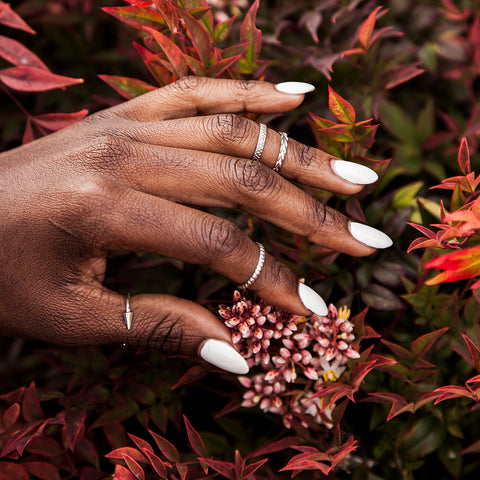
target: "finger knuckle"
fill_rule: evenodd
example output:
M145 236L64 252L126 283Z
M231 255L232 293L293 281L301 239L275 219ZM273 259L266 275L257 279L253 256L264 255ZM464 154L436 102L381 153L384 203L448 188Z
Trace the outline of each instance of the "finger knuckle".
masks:
M200 233L206 246L208 256L207 260L210 264L219 258L223 258L231 256L233 252L237 249L241 241L242 233L239 228L228 220L218 218L211 221L211 219L202 222Z
M197 90L201 86L205 79L195 76L191 75L187 76L181 78L175 82L169 85L169 88L174 91L177 91L182 94L191 92Z
M293 142L293 150L294 158L297 164L301 167L309 167L315 159L316 155L314 148L297 142Z
M154 348L162 352L176 354L180 352L182 348L183 338L183 332L182 323L179 317L168 311L161 314L161 318L156 317L149 323L153 325L149 329L144 342L147 348Z
M321 202L314 201L312 207L309 211L310 211L310 216L312 220L310 224L315 226L315 230L318 230L320 228L331 227L335 226L338 222L338 216L337 212L333 209L320 203Z
M239 191L240 194L249 196L256 195L265 195L270 196L276 194L279 183L276 175L269 169L259 162L252 161L236 160L233 167L234 173L234 184Z
M243 90L247 92L251 92L253 90L258 86L258 82L254 80L239 80L238 82L238 86L240 90Z
M241 141L247 138L252 134L252 130L250 122L244 118L234 114L226 113L227 114L222 114L212 117L212 122L211 129L215 138L217 138L221 143L237 144Z
M90 166L100 170L121 168L125 165L125 161L132 155L132 149L129 141L114 133L105 133L93 139L85 153L85 157L88 161Z

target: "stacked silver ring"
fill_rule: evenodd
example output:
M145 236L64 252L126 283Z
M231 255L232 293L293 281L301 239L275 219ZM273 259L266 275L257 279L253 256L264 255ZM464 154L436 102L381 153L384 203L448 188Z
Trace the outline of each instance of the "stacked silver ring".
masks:
M258 140L257 143L254 153L252 157L252 160L256 161L260 161L261 156L263 151L266 139L267 133L267 128L265 124L261 123L260 122L259 127L260 127Z
M256 280L260 274L264 264L265 258L265 249L263 245L261 243L257 242L257 246L259 247L259 257L257 265L254 272L250 278L244 283L243 284L238 286L239 289L246 289L252 285Z
M281 168L286 154L288 143L288 134L282 131L281 136L280 151L276 162L272 169L276 172L278 172Z
M130 308L130 293L129 293L126 298L126 307L125 311L123 315L127 330L130 330L131 328L132 323L133 319L133 313Z

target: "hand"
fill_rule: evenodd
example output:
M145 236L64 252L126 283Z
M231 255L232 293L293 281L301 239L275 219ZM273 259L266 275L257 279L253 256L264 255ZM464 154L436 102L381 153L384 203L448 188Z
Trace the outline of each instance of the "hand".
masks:
M280 134L269 129L260 163L251 159L259 134L259 124L234 114L238 112L281 113L297 107L302 101L305 84L279 84L198 78L190 77L89 117L71 127L0 155L1 276L0 331L7 335L25 336L65 345L122 343L157 348L165 351L200 356L218 366L237 373L245 373L248 367L231 345L229 331L211 312L192 302L166 295L141 294L130 298L133 326L127 332L123 317L126 306L125 297L103 287L107 253L112 250L151 251L192 263L205 264L239 284L250 278L258 262L259 247L232 223L189 206L240 208L325 247L356 256L367 255L391 244L390 239L380 231L355 223L306 194L288 180L344 194L354 194L376 179L376 174L366 167L332 159L328 154L290 140L280 173L271 170L279 154ZM250 288L268 302L296 314L327 313L322 297L300 282L285 265L267 254L262 272Z

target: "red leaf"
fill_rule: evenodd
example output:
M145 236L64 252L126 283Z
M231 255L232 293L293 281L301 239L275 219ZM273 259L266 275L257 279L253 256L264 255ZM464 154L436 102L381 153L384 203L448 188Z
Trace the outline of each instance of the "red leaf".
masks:
M186 480L186 477L188 473L188 467L186 464L179 462L177 462L175 466L176 466L177 470L180 475L181 480Z
M130 447L122 447L112 451L105 455L106 458L117 460L122 460L124 457L126 455L140 462L146 462L146 457L138 450L134 448Z
M50 437L42 436L44 437L33 437L25 448L26 451L39 455L46 457L57 457L65 454L65 450L57 441Z
M167 440L161 436L150 430L148 430L154 439L158 447L164 456L169 460L173 462L178 462L180 457L179 453L175 447Z
M412 65L403 68L392 75L389 80L385 86L385 89L388 90L393 88L408 81L425 72L425 69L420 68L416 65Z
M182 415L186 426L188 438L191 445L194 451L199 455L203 457L207 455L206 449L203 441L197 431L193 427L185 415Z
M26 124L25 129L22 140L22 144L26 144L34 140L35 138L33 130L32 123L30 118L28 118Z
M144 453L148 452L153 453L153 449L149 443L143 439L132 434L128 434L128 435L132 441L136 444L139 449Z
M126 454L124 456L123 454L123 459L127 465L129 469L133 474L137 480L145 480L145 475L143 469L135 459Z
M117 464L115 468L115 471L113 479L116 480L136 480L133 474L126 468L121 465Z
M328 450L329 455L330 454L332 465L331 469L334 469L336 465L340 463L343 459L349 455L349 454L357 449L357 442L351 436L348 441L344 444L339 447L334 447ZM333 454L334 450L339 450L337 453Z
M79 440L81 434L83 436L84 428L84 424L86 416L85 410L74 409L70 409L65 412L66 426L64 432L64 437L66 441L68 447L72 452L75 446Z
M164 462L156 455L152 452L146 451L144 452L150 462L152 466L158 475L162 478L167 478L168 476L167 468L165 462Z
M248 478L251 475L256 471L264 464L270 459L266 458L249 465L244 468L242 474L244 478Z
M479 454L480 452L480 440L478 440L476 441L468 447L464 449L461 453L462 457L463 455L472 454Z
M33 382L25 389L24 396L22 403L22 412L24 419L30 422L43 419L44 417L40 404L36 389L34 382Z
M214 39L216 42L220 42L226 39L228 36L230 32L234 22L237 16L233 16L224 21L220 22L215 26L214 35Z
M0 461L0 479L5 480L13 479L18 480L29 480L29 476L23 467L19 464L14 463L5 461Z
M255 65L260 54L262 43L262 32L255 26L257 12L259 5L259 0L255 0L248 11L242 23L240 33L240 41L243 43L248 41L248 46L245 54L245 58L249 65L251 66Z
M471 172L470 156L469 152L468 141L464 136L461 140L461 142L458 153L458 162L461 170L464 175L466 175Z
M141 80L128 77L107 75L98 75L100 79L106 83L122 96L128 100L156 89L155 87Z
M197 381L202 378L207 374L207 370L203 366L197 365L188 369L185 373L179 380L172 388L172 391L180 387Z
M241 55L236 56L217 61L209 68L207 72L207 76L212 77L219 77L223 72L237 63L241 57Z
M272 443L267 443L267 444L248 454L246 458L256 457L273 453L289 448L298 443L298 438L295 436L290 436L283 439L276 441Z
M188 70L186 60L185 62L184 54L180 48L173 42L167 37L161 33L153 29L148 27L144 27L144 30L148 31L153 37L158 44L162 49L169 61L174 73L177 78L181 78L187 75Z
M308 470L320 470L324 475L328 475L331 469L331 467L323 463L318 462L311 460L301 460L294 462L290 462L284 467L279 471L292 470L301 470L299 471Z
M236 480L236 476L235 469L234 465L228 462L220 461L209 459L203 458L199 458L200 464L204 464L213 469L227 478L231 480Z
M462 336L466 344L470 354L471 358L471 362L474 367L479 371L480 371L480 350L467 335L463 334L462 335Z
M122 7L103 7L102 10L118 19L124 23L138 29L141 29L146 26L148 27L157 28L166 26L166 23L162 15L152 8L145 8L138 6L126 6Z
M355 122L355 112L351 104L338 94L329 86L328 88L329 92L329 109L335 116L339 121L345 124L353 125Z
M154 54L144 47L135 42L134 41L134 46L137 50L145 64L148 69L158 83L163 86L168 84L173 81L172 74L164 66L159 63L159 58L158 54Z
M207 69L210 63L211 51L211 41L210 36L205 28L196 19L186 12L180 9L180 13L182 16L184 21L192 42L198 54L199 58Z
M2 57L9 62L17 66L29 66L38 68L44 70L49 71L48 67L31 51L16 40L0 35L0 57Z
M1 421L2 424L5 429L8 429L16 423L19 417L20 413L20 407L19 403L15 403L12 405L3 413Z
M37 432L44 424L41 420L33 423L26 425L18 430L10 437L8 439L4 445L0 453L0 457L6 456L15 451L21 456L26 446L31 440Z
M449 327L446 327L439 330L432 332L426 334L416 339L412 344L412 352L419 356L424 355L433 345L445 332L449 330Z
M0 5L0 23L7 26L25 31L32 34L36 33L18 14L11 9L10 4L2 2Z
M30 462L22 462L22 466L24 467L26 471L35 476L43 480L60 480L60 476L57 467L50 463L37 461Z
M0 70L0 79L4 84L13 89L21 91L44 91L68 86L76 84L83 83L83 79L79 79L58 75L52 73L38 68L25 66L16 66Z
M368 50L372 33L375 26L376 20L376 14L384 7L377 7L367 18L362 25L359 32L358 39L360 43L361 43L365 50Z
M53 131L56 131L69 126L81 120L88 114L88 110L84 109L78 112L68 113L59 113L43 114L32 117L32 121L36 124Z

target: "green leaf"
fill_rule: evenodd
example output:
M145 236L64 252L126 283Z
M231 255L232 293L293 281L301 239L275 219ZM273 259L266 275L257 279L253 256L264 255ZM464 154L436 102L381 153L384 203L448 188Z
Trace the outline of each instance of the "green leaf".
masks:
M216 42L220 42L226 39L230 33L231 30L234 22L237 16L233 16L224 21L219 23L215 26L214 34L214 39Z
M345 124L353 125L355 122L355 112L352 105L339 95L329 86L328 88L329 94L329 109L335 116L339 121Z
M380 110L380 116L382 127L384 127L399 139L408 144L416 144L417 132L417 126L411 117L396 104L395 103L384 100L381 105Z
M157 88L141 80L127 77L107 75L99 75L99 78L105 82L123 97L129 100L135 97L156 89Z
M399 297L390 290L378 284L369 284L361 293L362 300L370 307L380 310L388 311L397 310L403 308L403 304Z
M406 207L412 206L416 206L416 202L415 197L418 192L423 185L423 182L415 182L405 186L399 189L395 194L392 201L392 204L395 209L399 210Z
M134 6L126 6L122 7L104 7L102 10L118 19L128 25L138 29L143 29L145 26L153 28L166 27L166 23L163 17L157 11L150 8L146 8Z
M402 453L409 461L420 459L437 450L443 443L446 435L445 428L441 421L435 417L430 416L421 419L415 423L403 437L400 447Z
M428 352L433 345L445 332L449 330L449 327L445 327L439 330L425 334L415 340L412 344L412 352L419 356L423 356L424 354Z
M184 21L191 40L198 54L200 60L207 69L210 64L211 52L211 44L212 40L206 29L202 26L200 22L184 11L179 10Z
M245 53L244 57L249 67L253 67L255 66L260 54L262 43L262 32L255 26L257 12L259 5L259 0L255 0L248 11L242 23L240 33L240 38L241 42L248 42L248 46Z

